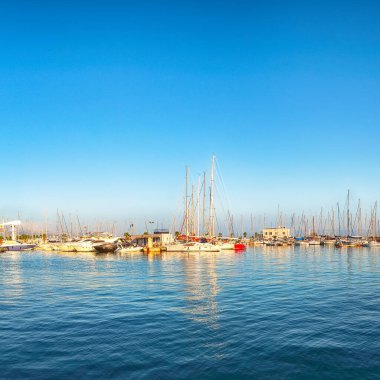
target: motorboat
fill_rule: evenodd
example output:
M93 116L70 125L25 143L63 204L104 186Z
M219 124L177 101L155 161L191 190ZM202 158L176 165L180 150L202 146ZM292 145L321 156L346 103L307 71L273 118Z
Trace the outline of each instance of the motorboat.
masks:
M57 251L64 252L75 252L77 251L75 243L63 243L55 246L55 250Z
M106 253L115 252L118 247L117 243L115 242L104 242L100 243L95 243L93 246L96 252L101 253Z
M374 240L373 240L371 241L370 241L364 244L365 247L376 248L380 248L380 242L378 242Z
M322 239L321 241L321 245L334 245L336 241L336 239Z
M94 241L89 239L87 240L80 241L72 244L77 252L94 252L96 251L94 247Z
M24 251L33 250L36 246L36 244L32 244L22 243L16 240L6 240L0 245L0 249L3 251Z
M362 236L349 236L347 237L336 240L335 246L339 248L344 247L360 247L367 246L368 242L367 240L364 240Z
M119 246L116 250L115 252L120 253L130 253L141 252L143 251L143 247L131 245L129 246Z
M17 220L16 221L12 221L3 223L0 224L0 227L4 228L5 227L10 227L11 229L11 239L9 240L5 240L0 246L1 251L24 251L31 250L35 248L37 244L33 244L23 243L18 241L17 238L16 228L21 225L21 221Z
M121 240L116 244L118 245L117 248L115 252L120 253L125 253L142 252L144 248L138 245L134 242L127 241L123 240Z

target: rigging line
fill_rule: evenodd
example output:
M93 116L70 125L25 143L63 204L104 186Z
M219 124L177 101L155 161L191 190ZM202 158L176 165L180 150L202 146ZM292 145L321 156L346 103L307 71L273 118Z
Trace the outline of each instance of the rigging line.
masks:
M216 169L217 175L221 183L221 184L227 204L227 208L230 208L230 204L231 204L227 191L222 173L222 172L219 165L218 160L218 159L215 160L216 164Z
M224 206L223 202L221 200L220 204L222 211L224 217L226 218L228 215L228 214L225 209ZM220 200L220 194L217 188L215 188L215 190L217 197L219 197Z

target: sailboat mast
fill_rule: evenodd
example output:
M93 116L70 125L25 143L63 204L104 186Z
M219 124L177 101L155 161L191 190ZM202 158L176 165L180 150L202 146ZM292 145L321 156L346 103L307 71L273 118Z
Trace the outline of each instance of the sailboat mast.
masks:
M340 237L341 235L341 221L340 212L339 201L337 204L338 220L338 233Z
M332 217L331 221L332 227L333 236L335 237L336 234L335 229L335 219L334 212L334 208L332 208Z
M185 201L185 215L186 233L186 241L188 241L189 229L189 218L188 199L188 166L186 166L186 182Z
M350 193L348 189L347 198L347 236L351 235L350 234L350 212L349 207L350 197Z
M212 158L212 162L210 180L210 228L209 233L210 237L213 237L215 233L214 228L215 221L214 210L214 169L215 157L213 154Z
M206 172L204 172L203 175L203 195L202 214L202 223L203 235L207 234L206 233Z
M194 185L192 185L191 203L191 228L190 232L193 236L195 233L195 216L194 199Z
M46 212L45 217L45 240L48 240L48 212Z
M200 234L200 193L201 189L200 184L200 176L198 176L198 180L197 197L197 224L196 222L197 230L197 235L199 238Z
M374 211L374 236L376 242L377 232L377 201L375 202Z

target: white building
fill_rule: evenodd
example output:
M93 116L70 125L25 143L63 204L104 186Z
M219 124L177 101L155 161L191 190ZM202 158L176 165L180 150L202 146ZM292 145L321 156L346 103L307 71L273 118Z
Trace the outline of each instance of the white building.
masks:
M262 233L264 239L272 239L285 238L289 238L290 236L290 229L285 227L276 227L272 228L264 228Z
M146 246L148 243L148 238L151 238L153 243L155 243L161 245L166 245L171 243L174 241L173 236L167 229L157 229L156 231L155 229L153 234L133 235L131 236L131 240L136 242L138 246Z

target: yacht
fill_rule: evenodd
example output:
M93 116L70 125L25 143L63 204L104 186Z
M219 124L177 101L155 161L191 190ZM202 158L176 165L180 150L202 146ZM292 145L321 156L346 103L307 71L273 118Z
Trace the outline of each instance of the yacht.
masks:
M0 246L0 250L5 251L25 251L34 249L36 246L36 244L32 244L22 243L18 241L14 240L5 240Z

